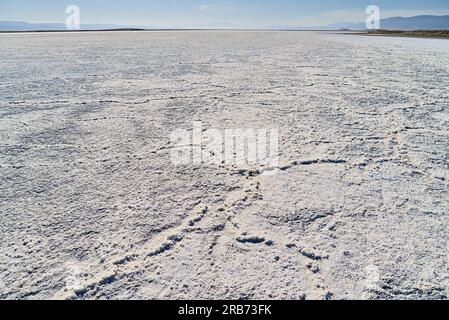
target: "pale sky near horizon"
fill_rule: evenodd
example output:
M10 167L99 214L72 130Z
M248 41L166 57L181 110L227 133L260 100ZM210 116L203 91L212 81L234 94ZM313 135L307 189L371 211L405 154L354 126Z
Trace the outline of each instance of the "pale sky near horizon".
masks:
M140 0L4 0L0 0L0 21L24 21L36 23L64 23L66 18L65 9L68 5L78 5L81 13L81 24L97 23L102 24L132 25L170 27L193 27L201 25L227 24L239 27L294 26L316 26L339 22L364 22L366 17L365 8L370 5L377 5L381 10L381 18L386 18L394 16L412 16L425 14L436 15L449 15L449 0L300 0L152 0L148 1Z

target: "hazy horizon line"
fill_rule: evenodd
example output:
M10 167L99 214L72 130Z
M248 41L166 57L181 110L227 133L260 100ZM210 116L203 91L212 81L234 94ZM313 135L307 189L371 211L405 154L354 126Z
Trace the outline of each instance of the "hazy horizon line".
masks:
M302 24L273 24L269 25L247 26L225 21L214 21L182 26L167 25L135 24L108 22L91 22L81 23L80 26L107 26L115 28L151 29L173 29L178 30L187 29L187 30L191 29L195 30L199 29L214 30L220 29L221 30L233 29L240 30L264 30L271 29L275 30L293 28L302 28L307 29L327 27L337 24L360 24L365 22L363 21L352 22L342 20L344 21L335 21L330 23L313 25ZM0 23L23 23L33 25L64 25L64 22L46 21L40 21L40 22L24 20L7 20L0 19ZM410 16L406 15L400 15L381 17L381 20L396 18L411 18L424 16L439 17L449 16L449 14L421 14L419 15L414 15Z

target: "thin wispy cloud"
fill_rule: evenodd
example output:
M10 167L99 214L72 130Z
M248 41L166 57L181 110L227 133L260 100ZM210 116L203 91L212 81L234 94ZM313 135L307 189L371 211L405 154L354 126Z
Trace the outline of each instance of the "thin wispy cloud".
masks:
M198 10L204 12L215 12L230 8L232 5L232 3L228 2L224 3L216 4L207 4L201 5L197 7Z

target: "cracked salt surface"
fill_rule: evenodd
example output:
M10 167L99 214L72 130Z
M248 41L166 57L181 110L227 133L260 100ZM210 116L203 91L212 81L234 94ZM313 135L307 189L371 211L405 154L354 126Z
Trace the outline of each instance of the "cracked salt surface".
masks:
M0 298L125 299L219 299L448 299L448 289L449 138L447 129L449 113L449 41L443 40L368 37L306 32L173 32L0 35L0 251ZM170 132L191 127L192 121L201 121L206 128L279 128L279 166L264 169L223 165L202 167L174 166L170 160Z

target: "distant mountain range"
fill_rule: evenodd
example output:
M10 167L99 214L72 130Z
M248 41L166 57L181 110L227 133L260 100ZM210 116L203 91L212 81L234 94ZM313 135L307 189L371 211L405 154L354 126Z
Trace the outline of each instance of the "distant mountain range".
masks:
M66 30L66 25L62 23L31 23L19 21L0 21L0 31L59 31ZM98 30L121 29L159 29L158 27L142 26L128 26L124 25L104 24L84 24L80 26L80 30Z
M442 16L422 15L421 16L409 17L393 17L380 20L380 29L397 30L416 30L420 29L431 30L440 30L449 29L449 15ZM362 30L366 30L366 25L363 21L363 23L337 23L328 25L323 28L326 29L330 29L334 30L339 29Z
M393 17L380 20L380 29L397 30L417 30L421 29L430 30L449 30L449 15L442 16L426 15L411 17ZM65 24L59 23L30 23L18 21L0 21L0 31L49 31L66 30ZM273 26L263 29L290 30L339 30L343 29L356 30L365 30L366 26L364 22L358 23L352 23L344 22L331 24L324 26L307 27L289 26ZM106 24L85 24L80 26L82 30L128 29L169 29L171 28L156 26L137 26ZM192 29L198 28L203 29L238 29L238 26L224 22L218 22L201 25L191 26Z

